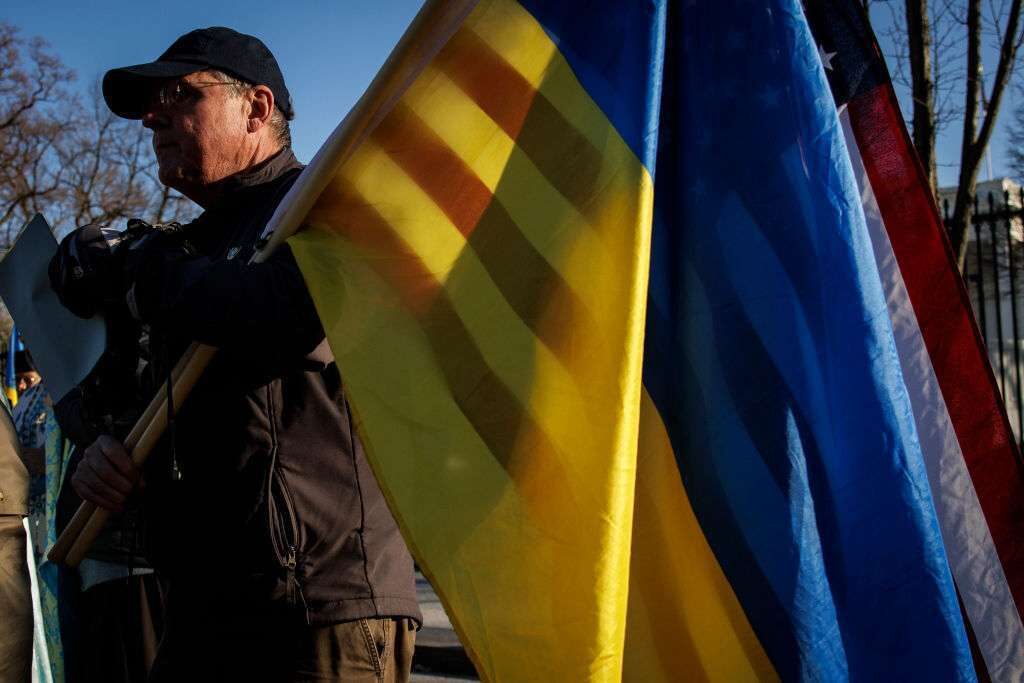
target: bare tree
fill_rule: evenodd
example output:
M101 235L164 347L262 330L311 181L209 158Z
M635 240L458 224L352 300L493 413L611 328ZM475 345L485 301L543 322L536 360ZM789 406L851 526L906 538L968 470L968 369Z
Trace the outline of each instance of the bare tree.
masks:
M932 66L932 33L927 0L906 0L906 19L908 59L910 63L913 110L912 121L913 141L928 176L931 191L934 197L937 187L937 173L935 153L936 139L935 102L935 87Z
M1019 47L1024 37L1021 25L1021 0L949 0L936 0L933 6L926 0L904 0L902 17L896 14L894 1L887 3L894 15L889 36L895 65L894 80L909 88L913 100L911 122L915 147L928 175L934 196L937 182L936 137L944 127L957 121L962 127L956 199L949 227L950 237L962 271L966 253L968 228L970 224L978 172L995 128L1004 96L1015 66ZM998 53L998 63L990 78L986 79L982 56L986 47ZM909 74L904 70L909 63Z
M968 228L970 224L978 170L991 138L1002 100L1016 61L1017 51L1024 36L1019 28L1022 0L1010 0L999 44L999 58L995 74L987 96L982 67L983 23L980 0L968 0L967 24L968 38L968 52L960 168L955 206L950 228L950 236L962 271L966 254ZM980 127L978 123L979 114L981 118Z
M23 222L23 218L59 194L61 182L56 145L69 126L53 114L59 103L67 97L65 87L74 76L46 47L40 39L25 42L9 24L0 23L0 242L7 244L11 237L11 224Z
M59 235L75 227L95 222L116 227L132 216L155 222L191 219L197 212L197 207L159 183L149 134L136 122L119 119L106 108L97 82L86 97L70 92L74 75L38 39L27 41L12 27L0 22L0 248L7 246L20 228L36 213L43 213Z

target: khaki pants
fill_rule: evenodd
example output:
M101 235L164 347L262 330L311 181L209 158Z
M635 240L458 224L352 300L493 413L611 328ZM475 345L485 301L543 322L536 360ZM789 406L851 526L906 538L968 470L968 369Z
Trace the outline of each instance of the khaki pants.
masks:
M30 680L32 656L32 603L29 573L27 563L27 543L21 516L13 515L0 515L0 683L25 683Z
M310 626L291 618L244 618L225 614L220 606L212 603L202 612L176 610L173 604L174 592L172 588L165 630L150 677L150 683L166 683L184 681L267 681L294 683L313 681L340 681L346 683L405 683L409 681L415 640L415 622L407 618L364 619L324 626Z
M310 681L334 681L376 683L405 683L409 680L415 640L415 624L410 618L398 619L365 619L322 627L304 627L305 632L296 644L294 666L287 680L296 683Z

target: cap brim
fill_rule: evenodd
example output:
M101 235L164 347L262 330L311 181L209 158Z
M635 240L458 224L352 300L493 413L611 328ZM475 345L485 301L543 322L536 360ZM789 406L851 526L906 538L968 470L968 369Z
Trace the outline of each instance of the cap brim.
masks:
M167 61L157 61L150 63L142 64L115 69L108 71L103 78L102 91L106 103L112 112L121 117L129 119L142 119L145 109L154 84L162 80L179 77L202 70L209 67L194 63Z

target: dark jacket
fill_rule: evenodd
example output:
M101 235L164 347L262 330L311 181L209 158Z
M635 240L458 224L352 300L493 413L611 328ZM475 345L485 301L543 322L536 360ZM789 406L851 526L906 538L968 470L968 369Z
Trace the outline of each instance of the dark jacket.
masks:
M171 580L171 599L187 594L199 601L214 600L242 613L288 605L314 625L367 617L404 616L422 620L416 600L412 561L356 437L340 376L297 264L288 247L283 245L265 264L248 265L265 225L302 168L288 149L258 168L228 179L224 198L183 229L198 255L185 256L178 250L144 258L133 276L136 306L155 331L215 345L221 349L177 416L172 436L164 439L159 456L147 463L145 501L151 523L152 560ZM171 440L181 479L171 476Z

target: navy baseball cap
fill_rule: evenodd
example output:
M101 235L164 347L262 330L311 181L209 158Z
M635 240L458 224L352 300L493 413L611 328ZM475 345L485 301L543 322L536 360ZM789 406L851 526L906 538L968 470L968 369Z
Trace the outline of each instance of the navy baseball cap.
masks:
M288 120L293 119L294 113L291 98L276 60L264 43L257 38L223 27L210 27L192 31L180 37L154 62L114 69L105 74L102 86L104 98L111 111L124 118L141 119L153 86L157 82L209 69L217 70L254 85L265 85L273 92L276 105Z

